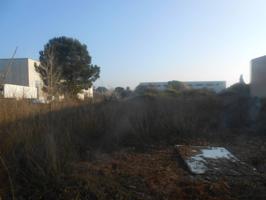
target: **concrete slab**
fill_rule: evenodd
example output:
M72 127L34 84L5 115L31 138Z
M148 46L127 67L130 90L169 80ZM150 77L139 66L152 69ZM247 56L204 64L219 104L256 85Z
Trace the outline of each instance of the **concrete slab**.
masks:
M256 175L256 169L250 166L243 162L242 162L231 153L227 149L222 147L198 146L176 145L177 152L191 173L197 175L203 174L214 175L242 176L245 175Z

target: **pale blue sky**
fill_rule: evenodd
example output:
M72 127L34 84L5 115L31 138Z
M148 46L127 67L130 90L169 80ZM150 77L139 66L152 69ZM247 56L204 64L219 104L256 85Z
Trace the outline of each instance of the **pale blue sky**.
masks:
M139 82L148 81L158 81L179 80L183 81L206 80L225 80L230 84L238 81L240 74L243 74L245 79L249 82L250 60L255 57L266 55L266 0L260 0L120 0L0 0L0 57L5 58L11 56L16 46L19 47L16 57L29 57L38 59L38 53L50 38L63 35L76 38L87 45L93 59L93 63L102 66L101 77L95 85L104 85L108 87L125 86L135 87Z

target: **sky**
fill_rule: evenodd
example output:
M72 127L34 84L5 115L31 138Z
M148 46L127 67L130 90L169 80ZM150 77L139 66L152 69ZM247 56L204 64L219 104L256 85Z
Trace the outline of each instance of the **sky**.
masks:
M14 50L18 47L16 57L27 57L35 59L39 59L39 52L50 38L62 36L72 37L87 45L93 63L101 67L100 79L96 81L95 86L105 86L109 88L120 86L133 88L141 82L178 80L183 81L197 81L226 80L228 86L238 81L242 73L247 83L250 79L250 60L266 54L266 0L261 0L0 0L0 58L10 58Z

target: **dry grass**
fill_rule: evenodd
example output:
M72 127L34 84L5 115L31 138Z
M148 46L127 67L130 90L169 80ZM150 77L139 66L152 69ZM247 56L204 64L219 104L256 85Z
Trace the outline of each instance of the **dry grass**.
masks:
M222 180L218 180L213 182L207 182L202 180L194 181L188 178L188 174L176 161L176 156L173 152L173 150L169 148L170 149L158 150L154 150L144 153L125 152L121 151L114 154L108 159L104 158L100 158L92 163L88 163L84 162L75 164L75 176L78 180L82 180L90 188L99 188L96 190L91 190L98 199L108 199L109 196L112 190L119 188L117 195L121 199L196 199L223 199L230 194L227 187L222 185ZM102 180L112 181L112 183L105 181L103 182ZM213 194L210 194L210 190L212 190ZM223 196L219 195L221 192Z
M137 97L122 101L107 101L94 103L82 102L67 102L44 105L34 104L26 101L0 100L0 154L5 163L13 183L13 188L6 188L4 194L9 198L13 197L10 189L14 190L14 194L21 199L64 199L64 188L68 188L71 183L70 177L73 173L73 164L83 160L92 161L104 152L114 152L127 147L132 147L145 153L150 146L169 146L177 143L188 144L226 144L231 142L227 139L233 134L230 126L226 126L224 118L226 110L222 99L214 94L192 94L173 96L149 96ZM97 193L98 184L113 184L112 176L102 179L90 180L93 187L88 189L94 191L89 194ZM132 167L140 166L142 162L151 162L149 166L153 165L151 160L138 162L138 158L129 157L127 163L132 163ZM113 196L121 188L121 194L127 193L127 190L123 191L122 183L117 187L111 189ZM158 191L158 198L165 195L160 193L162 187L155 184L154 189ZM0 180L5 180L7 173L0 173ZM78 192L76 199L85 199ZM98 183L93 186L93 180ZM2 172L4 166L0 166ZM242 130L247 130L244 126ZM4 185L2 181L0 186ZM138 170L141 172L142 167Z

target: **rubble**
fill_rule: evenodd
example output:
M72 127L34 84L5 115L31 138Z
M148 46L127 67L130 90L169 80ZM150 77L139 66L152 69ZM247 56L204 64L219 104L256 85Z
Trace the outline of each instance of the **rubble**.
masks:
M197 146L175 145L179 155L191 173L197 175L205 174L210 175L216 175L237 176L256 175L256 169L241 161L237 158L225 148L223 147L198 146Z

